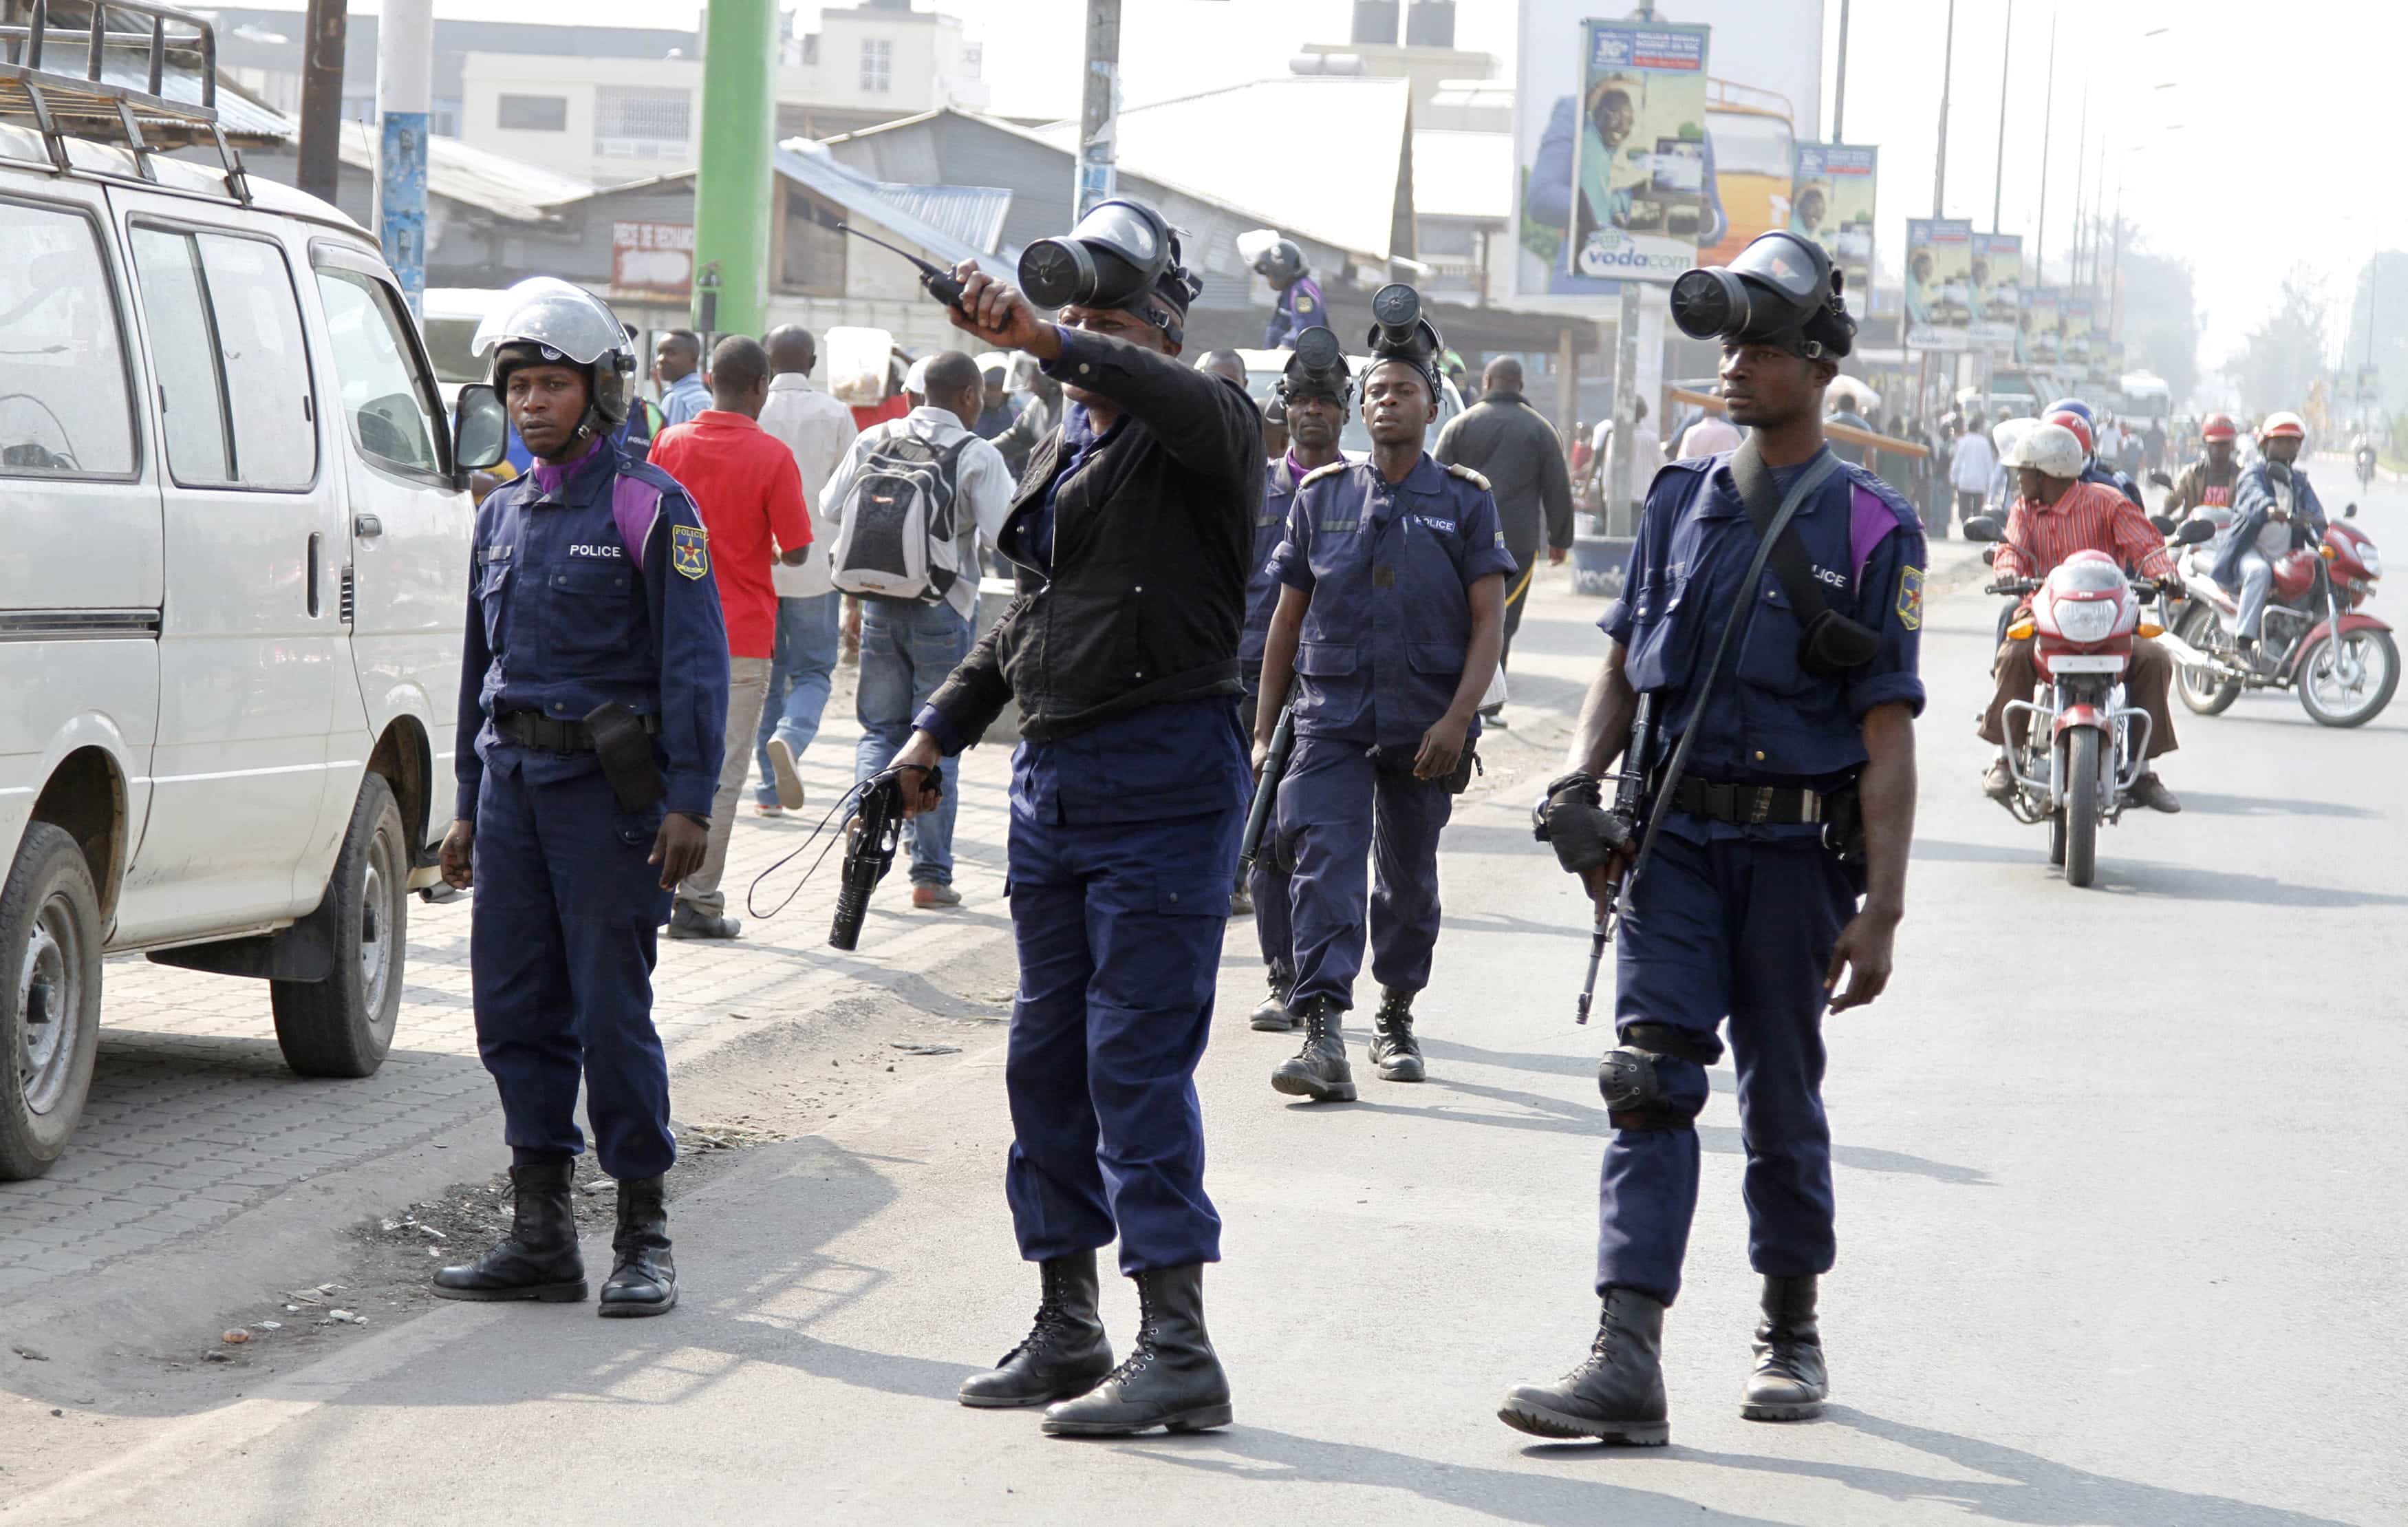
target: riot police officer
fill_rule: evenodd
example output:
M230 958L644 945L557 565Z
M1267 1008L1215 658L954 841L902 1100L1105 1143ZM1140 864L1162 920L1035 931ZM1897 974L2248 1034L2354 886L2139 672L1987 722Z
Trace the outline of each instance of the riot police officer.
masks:
M1270 243L1254 260L1252 269L1270 283L1279 294L1266 329L1263 348L1271 349L1292 346L1306 328L1326 325L1327 318L1323 292L1312 276L1302 250L1294 240L1283 237Z
M1379 861L1378 889L1368 905L1373 972L1383 989L1369 1056L1383 1080L1420 1082L1426 1067L1412 1030L1412 1000L1426 983L1440 917L1435 864L1439 836L1469 775L1478 710L1501 652L1505 576L1514 569L1485 481L1467 467L1440 467L1423 449L1440 397L1440 342L1411 288L1394 284L1374 295L1373 364L1363 379L1364 419L1374 446L1369 461L1330 463L1304 476L1273 561L1283 586L1265 645L1255 734L1256 767L1267 757L1277 721L1273 701L1296 683L1296 744L1278 801L1279 849L1293 866L1290 900L1296 975L1288 1007L1308 1031L1301 1051L1273 1072L1274 1089L1324 1102L1357 1096L1340 1031L1365 944L1367 856Z
M1273 556L1285 535L1287 518L1301 481L1312 472L1343 459L1339 441L1352 408L1353 380L1337 336L1323 328L1315 339L1301 339L1274 388L1274 402L1283 410L1289 443L1284 454L1267 463L1263 508L1257 512L1240 655L1247 688L1250 727L1258 727L1263 651L1283 587ZM1274 833L1257 854L1249 873L1247 890L1267 970L1269 992L1250 1016L1253 1029L1288 1032L1296 1024L1287 1003L1296 979L1291 934L1289 869Z
M1855 330L1820 248L1778 231L1753 242L1730 268L1689 272L1671 289L1672 316L1688 334L1722 338L1721 380L1733 421L1753 432L1738 451L1665 467L1647 494L1621 597L1599 622L1611 643L1576 729L1568 775L1551 785L1540 823L1565 865L1587 877L1603 916L1618 876L1634 872L1619 924L1614 1047L1599 1068L1612 1125L1599 1193L1598 1331L1588 1357L1561 1380L1512 1389L1498 1413L1509 1425L1538 1434L1659 1446L1670 1438L1660 1356L1663 1313L1675 1298L1698 1184L1698 1116L1726 1017L1738 1077L1752 1261L1765 1280L1743 1417L1773 1420L1818 1414L1828 1384L1815 1312L1817 1280L1835 1258L1828 1134L1820 1096L1823 1014L1873 1001L1887 983L1903 893L1915 790L1912 722L1925 697L1916 670L1925 551L1916 512L1875 476L1832 458L1822 438L1823 395ZM1643 695L1657 744L1633 762L1649 776L1655 817L1633 872L1628 817L1600 809L1598 782L1629 741Z
M588 1293L571 1206L572 1162L584 1145L573 1114L581 1078L601 1169L619 1182L613 1271L600 1292L602 1316L657 1316L678 1297L663 1193L674 1157L665 1056L651 1018L651 974L676 884L701 864L720 764L730 668L703 524L679 484L660 469L619 453L609 437L627 414L634 364L619 323L600 300L559 280L521 281L475 337L514 427L536 458L532 471L491 493L476 513L460 699L456 816L439 853L446 882L478 888L470 944L479 1050L503 1102L517 1216L509 1236L472 1263L441 1270L433 1291L450 1299L581 1301Z

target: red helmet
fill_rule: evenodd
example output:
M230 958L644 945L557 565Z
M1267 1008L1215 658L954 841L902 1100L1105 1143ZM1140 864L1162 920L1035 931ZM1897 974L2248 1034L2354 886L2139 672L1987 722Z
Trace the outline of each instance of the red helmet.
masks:
M2209 415L2203 422L2201 427L2201 439L2205 442L2232 441L2237 439L2238 431L2236 423L2229 415L2219 412Z
M2095 454L2095 440L2090 423L2079 412L2070 409L2060 409L2046 415L2045 422L2062 426L2071 432L2081 446L2084 456L2089 458Z

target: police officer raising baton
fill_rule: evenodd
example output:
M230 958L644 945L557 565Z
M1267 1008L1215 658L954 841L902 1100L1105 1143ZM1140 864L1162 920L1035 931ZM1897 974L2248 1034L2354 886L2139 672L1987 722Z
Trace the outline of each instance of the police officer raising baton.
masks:
M1031 458L998 543L1015 565L1018 598L921 713L895 764L925 767L974 742L1010 699L1023 715L1010 787L1010 893L1020 969L1005 1074L1015 1135L1005 1181L1022 1256L1039 1266L1041 1301L1029 1336L994 1369L963 1383L961 1403L984 1408L1047 1405L1045 1431L1080 1436L1215 1427L1231 1420L1230 1390L1203 1326L1201 1265L1218 1260L1220 1220L1203 1189L1201 1120L1193 1075L1209 1033L1216 973L1249 787L1238 649L1253 523L1263 495L1261 416L1240 384L1178 363L1186 311L1201 285L1181 264L1176 238L1151 207L1102 202L1066 238L1037 241L1021 261L1022 281L1059 320L1040 320L1027 296L964 262L953 322L989 345L1032 353L1068 396L1063 425ZM1138 1282L1142 1319L1135 1347L1117 1367L1097 1315L1096 1250L1118 1237L1120 1268ZM908 811L934 805L925 772L905 774Z
M1698 1116L1727 1017L1742 1117L1751 1260L1765 1281L1743 1417L1782 1420L1818 1414L1828 1385L1815 1313L1816 1281L1835 1259L1821 1016L1876 1000L1891 975L1894 931L1901 917L1915 787L1912 723L1925 698L1917 669L1925 553L1917 514L1874 475L1834 459L1822 439L1823 395L1855 333L1827 257L1811 242L1779 231L1756 239L1729 267L1688 271L1670 290L1673 318L1687 334L1722 339L1721 384L1732 420L1754 432L1738 451L1665 468L1649 489L1621 596L1600 621L1611 645L1582 713L1567 775L1551 785L1540 823L1566 868L1585 876L1603 912L1620 876L1634 872L1619 923L1614 1047L1598 1074L1612 1126L1599 1192L1598 1331L1588 1357L1559 1382L1515 1387L1498 1412L1507 1424L1538 1434L1662 1446L1670 1434L1659 1354L1664 1312L1675 1298L1698 1184ZM1643 696L1654 714L1649 829L1637 835L1601 808L1598 783L1625 747Z

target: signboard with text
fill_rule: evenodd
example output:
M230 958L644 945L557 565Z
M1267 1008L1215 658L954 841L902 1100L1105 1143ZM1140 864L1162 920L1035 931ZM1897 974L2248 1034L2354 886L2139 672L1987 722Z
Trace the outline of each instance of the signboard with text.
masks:
M1909 219L1904 284L1908 350L1958 352L1971 348L1974 311L1972 231L1969 219Z
M621 221L612 223L611 289L613 296L653 297L683 303L693 295L695 231L691 224Z
M1788 223L1789 230L1820 242L1843 275L1848 306L1860 318L1868 312L1872 285L1877 147L1801 143L1796 145Z
M1971 280L1973 310L1972 333L1974 347L2001 356L2012 353L2018 338L2021 317L2022 255L2020 236L1975 232L1971 238Z

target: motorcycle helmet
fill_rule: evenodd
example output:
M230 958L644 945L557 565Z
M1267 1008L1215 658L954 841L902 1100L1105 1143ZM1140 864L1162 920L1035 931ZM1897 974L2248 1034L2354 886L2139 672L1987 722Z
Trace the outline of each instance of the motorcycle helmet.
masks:
M2073 431L2062 424L2047 420L2021 433L2009 452L2005 465L2011 468L2032 468L2047 477L2070 481L2081 477L2087 454Z
M2303 419L2296 412L2283 411L2271 413L2262 421L2257 433L2257 438L2260 444L2274 439L2291 439L2304 440L2306 431Z
M2086 403L2077 397L2068 396L2050 403L2043 416L2066 412L2071 412L2078 416L2087 427L2095 429L2096 422L2094 411Z
M2065 429L2076 439L2086 462L2096 454L2095 440L2089 420L2085 414L2070 410L2053 410L2043 421Z
M507 395L509 373L527 365L567 365L584 372L589 385L588 414L580 425L580 434L606 432L626 420L630 405L630 382L638 367L625 329L607 304L582 288L553 277L532 277L515 283L480 326L472 340L471 354L492 353L488 379L496 391Z
M2237 425L2229 414L2219 412L2209 415L2201 425L2200 437L2203 442L2231 441L2236 439L2238 433Z

